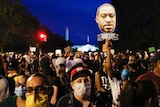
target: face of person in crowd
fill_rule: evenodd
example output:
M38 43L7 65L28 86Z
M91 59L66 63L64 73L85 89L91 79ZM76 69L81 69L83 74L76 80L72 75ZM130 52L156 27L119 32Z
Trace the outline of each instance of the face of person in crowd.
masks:
M91 88L91 80L90 76L81 76L83 77L78 77L78 78L71 82L71 86L74 92L74 95L81 98L89 97L90 96Z
M100 30L102 31L100 32L110 33L114 32L116 25L116 12L114 7L110 4L104 4L100 6L97 10L96 17L96 21Z
M132 55L130 56L129 57L128 63L129 67L130 67L134 69L138 68L137 67L137 60L136 56Z
M134 56L129 56L129 59L128 64L132 64L137 62L136 59L136 57Z
M26 84L26 91L27 89L26 94L26 107L48 107L48 88L47 86L43 84L43 77L39 76L35 76L33 77L29 77Z
M15 82L15 89L14 93L18 96L22 98L22 100L25 100L25 90L26 88L25 87L27 79L27 77L21 76L19 76L17 80L17 82Z

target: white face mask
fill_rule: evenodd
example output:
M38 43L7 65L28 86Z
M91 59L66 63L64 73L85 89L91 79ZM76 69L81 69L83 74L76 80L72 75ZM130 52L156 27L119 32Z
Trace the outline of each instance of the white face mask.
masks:
M73 88L74 86L74 93L79 96L82 97L85 95L90 95L91 88L91 84L89 83L87 83L83 84L85 83L78 84L80 83L75 83L77 84L74 84Z
M26 97L25 96L25 87L21 85L21 86L15 88L15 89L14 93L18 96L22 98Z
M14 93L18 96L22 96L22 86L18 86L20 87L16 87Z

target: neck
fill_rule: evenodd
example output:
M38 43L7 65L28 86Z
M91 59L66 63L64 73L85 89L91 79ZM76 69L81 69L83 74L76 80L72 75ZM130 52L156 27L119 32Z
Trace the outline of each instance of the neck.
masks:
M157 76L160 77L160 69L154 69L153 73Z
M25 107L25 100L21 100L23 99L21 97L17 97L17 107Z
M75 98L82 103L86 101L90 101L90 100L89 96L80 97L75 94L74 93Z

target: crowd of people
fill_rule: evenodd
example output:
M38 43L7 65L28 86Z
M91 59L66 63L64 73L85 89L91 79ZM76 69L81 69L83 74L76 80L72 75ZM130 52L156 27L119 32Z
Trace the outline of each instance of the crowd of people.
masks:
M102 38L105 39L105 44L103 44L102 51L92 52L82 52L78 51L74 52L71 50L64 50L64 54L59 54L53 53L51 56L47 53L43 52L39 54L32 52L8 54L6 53L0 55L0 107L160 107L160 51L156 51L149 53L145 51L135 51L127 50L123 52L117 52L113 53L111 52L112 44L110 40L106 38ZM116 25L116 12L114 8L111 4L105 3L100 6L97 10L95 19L101 32L106 33L110 33L114 32Z
M160 52L156 52L148 53L141 51L131 51L119 52L111 53L110 41L106 41L105 46L106 48L101 52L78 52L68 51L61 55L57 54L54 54L51 56L46 53L41 53L38 57L34 52L29 52L22 54L15 53L12 55L7 54L1 55L0 65L0 85L1 83L0 92L0 107L10 107L8 106L17 107L159 107L160 105Z

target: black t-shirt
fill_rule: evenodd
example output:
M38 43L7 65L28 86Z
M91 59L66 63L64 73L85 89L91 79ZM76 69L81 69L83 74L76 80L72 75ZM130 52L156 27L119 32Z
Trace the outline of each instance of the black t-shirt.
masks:
M77 100L74 96L73 94L66 94L65 96L61 97L57 103L57 106L55 107L83 107L82 103ZM91 102L90 105L87 107L91 107Z
M101 71L100 70L101 83L102 87L107 91L105 92L101 92L99 91L96 97L96 107L110 107L112 104L112 100L111 87L109 81L108 76L105 72Z
M56 76L53 80L52 85L54 85L58 87L58 94L57 99L58 99L65 95L67 91L66 87L67 88L66 84L67 85L66 83L68 82L66 81L67 82L63 85L62 84L60 81L60 78Z

